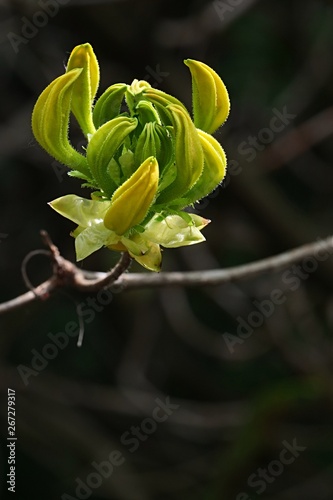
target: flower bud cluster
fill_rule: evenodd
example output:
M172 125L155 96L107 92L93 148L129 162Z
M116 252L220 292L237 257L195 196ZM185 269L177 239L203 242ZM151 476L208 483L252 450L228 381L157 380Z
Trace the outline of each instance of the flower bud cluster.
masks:
M211 134L225 122L229 112L229 98L222 80L210 67L201 62L189 59L185 61L191 73L193 93L193 120L185 107L178 99L153 87L146 81L134 80L131 85L121 83L113 84L96 100L96 95L99 85L99 64L91 46L87 43L75 47L70 56L65 73L56 79L42 92L33 110L32 121L33 133L42 147L57 160L70 168L69 175L82 179L84 186L92 189L91 200L74 195L66 195L49 203L52 208L78 225L74 232L77 260L81 260L103 246L119 251L128 251L135 260L150 270L159 271L161 266L160 245L167 247L178 247L205 241L200 230L210 221L183 210L208 194L223 180L226 170L226 158L222 147ZM85 151L77 151L70 142L68 132L71 112L76 119L87 141Z

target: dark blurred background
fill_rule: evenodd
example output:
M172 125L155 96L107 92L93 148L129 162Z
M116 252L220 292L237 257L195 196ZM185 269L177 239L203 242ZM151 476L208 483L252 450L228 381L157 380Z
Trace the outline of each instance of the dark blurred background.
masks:
M279 273L268 273L258 278L217 287L126 291L106 298L67 292L1 317L1 434L7 436L7 388L16 389L16 490L18 500L91 498L117 500L254 500L331 500L333 496L333 430L332 387L333 263L328 255L308 260ZM164 251L163 270L201 270L232 266L260 259L331 234L333 209L333 58L333 4L327 0L217 1L99 0L1 0L0 89L0 174L0 302L25 292L20 265L29 252L43 247L38 231L46 229L65 257L74 261L73 225L52 211L46 203L67 193L85 194L78 180L72 178L38 146L30 130L31 109L42 90L62 72L73 46L90 41L101 64L100 93L113 83L143 79L191 105L191 80L183 58L202 59L222 76L231 96L232 110L227 123L215 135L227 152L230 171L222 187L195 209L213 222L205 230L207 242L190 248ZM105 271L115 263L119 255L103 250L85 260L84 269ZM50 263L42 254L29 261L28 272L35 285L50 275ZM77 321L76 304L84 303L86 314L83 348L76 347L76 338L67 334ZM4 438L0 453L2 499L8 494L6 481L8 449ZM78 147L82 139L75 128L71 139ZM143 271L133 264L131 271Z

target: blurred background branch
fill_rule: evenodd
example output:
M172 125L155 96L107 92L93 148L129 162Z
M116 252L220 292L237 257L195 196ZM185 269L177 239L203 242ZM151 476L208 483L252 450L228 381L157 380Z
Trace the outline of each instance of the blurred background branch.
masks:
M23 308L1 316L0 385L2 402L5 409L8 387L17 390L17 497L58 500L66 494L76 498L77 479L85 480L116 449L126 460L88 494L91 500L180 500L194 499L329 500L333 497L332 462L333 271L330 257L321 261L310 254L282 270L253 275L250 280L225 281L213 286L136 288L134 279L149 281L162 279L145 273L136 278L139 269L134 263L123 279L129 282L127 294L113 286L110 292L58 291L50 301L32 301ZM30 127L31 110L38 96L50 81L60 74L74 45L90 41L103 68L101 92L114 82L130 83L135 78L146 79L150 84L179 98L191 109L191 81L182 59L191 58L205 61L221 75L230 93L232 110L226 125L215 134L228 156L228 175L222 187L195 207L198 213L212 220L205 232L207 243L184 249L164 250L163 272L189 276L197 271L225 273L307 244L320 241L332 233L333 157L332 129L333 11L331 0L288 1L128 0L102 1L13 0L0 2L0 136L1 152L0 303L27 291L19 268L31 248L39 248L39 228L47 227L64 259L74 262L73 238L67 237L73 227L46 206L49 201L70 192L88 196L59 163L53 161L35 144ZM104 250L86 259L87 277L101 277L100 270L114 268L118 254ZM34 286L49 279L50 271L37 256L28 263ZM279 461L286 442L291 446L295 441L303 450L289 466ZM86 331L83 346L77 350L78 308ZM157 401L172 405L166 421L156 422L166 413L156 409ZM74 124L71 141L77 149L85 145ZM5 442L0 452L6 478L7 459ZM268 482L258 476L259 468L267 470ZM4 430L7 424L5 412L0 412Z

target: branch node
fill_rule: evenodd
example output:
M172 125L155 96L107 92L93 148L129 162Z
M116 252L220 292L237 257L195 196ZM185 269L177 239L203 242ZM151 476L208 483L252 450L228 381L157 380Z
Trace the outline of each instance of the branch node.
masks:
M41 230L40 233L43 243L48 247L55 261L56 259L56 258L60 256L60 253L58 247L52 242L51 238L46 230Z

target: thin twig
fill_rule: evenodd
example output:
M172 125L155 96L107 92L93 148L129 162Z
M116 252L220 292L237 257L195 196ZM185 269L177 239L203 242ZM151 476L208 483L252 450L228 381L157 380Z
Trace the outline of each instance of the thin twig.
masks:
M119 283L126 286L126 289L133 288L175 286L196 286L217 285L252 278L263 273L279 271L294 263L314 255L319 251L328 253L327 258L333 253L333 236L326 239L303 245L295 249L267 258L251 263L223 269L217 269L204 271L186 272L174 272L157 274L129 274L123 277L115 284ZM319 256L318 260L326 260Z
M37 300L37 296L40 300L43 296L45 300L55 291L54 281L51 277L33 290L35 291L30 291L1 304L0 305L0 314L14 310L22 307L28 304Z
M111 285L128 289L150 287L181 286L200 286L215 285L252 278L263 273L279 271L294 263L312 256L319 261L326 260L333 252L333 236L317 241L266 259L247 264L224 269L190 272L175 272L155 274L138 273L124 274L132 260L127 253L122 254L121 259L109 273L85 271L78 268L73 264L60 256L57 257L57 265L53 276L33 290L11 300L0 304L0 314L19 308L41 298L46 299L57 289L68 286L81 291L94 292ZM323 252L327 253L323 257Z

